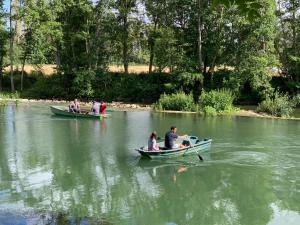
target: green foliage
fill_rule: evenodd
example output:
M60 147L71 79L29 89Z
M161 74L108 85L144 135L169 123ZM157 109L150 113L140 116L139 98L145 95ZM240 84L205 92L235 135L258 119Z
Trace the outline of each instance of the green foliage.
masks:
M216 109L210 106L205 106L203 109L204 114L207 116L217 116L218 113L217 113Z
M293 112L295 108L297 102L295 100L291 100L288 95L286 95L280 94L276 91L272 97L268 97L258 105L257 110L259 112L263 112L269 114L273 116L284 117L289 117Z
M20 94L17 92L13 93L9 92L1 92L0 95L0 99L3 100L15 99L19 99L20 98Z
M176 70L176 65L179 65L183 63L183 57L184 53L182 48L180 46L173 30L169 28L161 28L158 32L158 36L155 40L155 47L154 51L155 55L155 63L159 69L159 71L161 71L167 68L169 68L171 72L172 71Z
M143 102L148 103L152 103L158 100L161 94L165 92L165 84L170 82L171 78L169 74L151 73L153 74L135 74L113 73L107 73L99 72L96 74L96 78L93 83L93 87L95 92L95 96L108 100L117 101Z
M94 92L94 91L92 87L92 82L94 82L95 78L95 72L88 70L83 70L81 71L77 71L75 74L75 78L73 79L72 92L74 93L73 95L80 98L89 98L93 96Z
M65 99L70 97L68 91L66 87L64 77L60 74L59 74L48 77L41 76L37 78L37 80L32 87L22 93L22 96L30 98L43 99Z
M296 105L300 105L300 94L296 94L298 95L294 96L293 101L295 104Z
M251 86L252 91L255 91L260 99L264 99L273 93L273 88L270 83L271 79L271 76L267 66L269 66L267 57L261 56L253 56L249 55L246 59L242 61L237 72L239 78L240 84L245 84L246 82L250 83L250 88Z
M194 97L195 100L199 97L201 90L203 86L203 75L199 73L182 72L180 73L176 73L172 74L172 79L170 83L165 84L166 93L174 93L178 91L178 90L182 91L186 94L192 93Z
M204 110L206 108L207 110L211 110L212 107L213 108L215 109L217 113L221 113L225 111L231 110L233 107L233 102L235 98L234 94L229 90L225 89L220 89L222 90L213 90L209 92L202 92L202 93L199 98L200 109ZM211 108L207 108L207 107L211 107Z
M33 94L33 89L42 95L35 97L56 96L75 96L86 98L98 96L112 100L147 102L156 101L162 93L171 94L182 90L185 94L193 94L194 100L198 98L202 89L209 90L224 88L230 89L240 102L256 103L265 99L273 93L274 88L270 82L271 78L269 68L275 67L283 67L282 73L285 81L280 84L280 89L296 96L300 86L300 47L299 42L300 32L299 19L296 13L300 2L287 0L283 9L272 0L255 0L251 1L235 0L192 1L184 0L162 1L146 0L140 1L132 0L104 1L70 0L64 1L28 0L19 5L17 10L12 17L14 25L18 19L22 27L22 35L14 41L13 55L15 64L25 63L40 64L56 64L61 77L61 83L56 82L58 78L39 78L36 84L27 93ZM170 70L171 76L149 74L135 75L110 74L105 72L108 64L119 63L126 65L133 63L151 63L157 71ZM4 22L9 18L3 9L3 1L0 1L0 69L9 64L8 32ZM0 70L0 83L4 90L8 90L9 85ZM35 80L24 79L24 88L28 89ZM18 88L18 74L15 73L16 88ZM141 7L145 12L147 19L140 12ZM201 60L204 68L198 68ZM56 87L45 88L55 83ZM55 89L63 91L55 94ZM200 57L198 44L201 44Z
M179 92L169 95L163 94L155 105L154 108L160 110L167 110L186 111L196 111L197 109L196 104L195 106L192 94L187 95L183 92Z

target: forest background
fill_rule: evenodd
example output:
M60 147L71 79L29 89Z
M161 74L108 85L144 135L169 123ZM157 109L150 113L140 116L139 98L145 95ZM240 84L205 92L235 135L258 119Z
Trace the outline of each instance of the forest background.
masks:
M217 89L230 90L234 102L240 104L257 104L267 100L285 99L287 101L297 98L300 88L300 0L253 0L249 1L237 0L103 0L96 1L78 0L0 0L0 92L17 92L22 98L69 99L76 97L88 100L93 99L102 99L108 101L121 101L145 103L155 103L164 93L170 95L181 94L191 96L196 103L201 95ZM55 65L55 74L47 76L38 70L45 64ZM133 65L146 65L148 70L143 73L130 74L128 68ZM111 65L122 65L123 72L113 72L109 69ZM37 69L27 74L24 69L29 63Z

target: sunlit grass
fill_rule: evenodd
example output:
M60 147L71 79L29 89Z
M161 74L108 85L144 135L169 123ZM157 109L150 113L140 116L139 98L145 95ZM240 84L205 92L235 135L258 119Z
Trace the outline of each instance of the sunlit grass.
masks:
M11 93L9 92L1 92L0 95L0 101L3 100L18 99L20 98L20 96L18 92Z

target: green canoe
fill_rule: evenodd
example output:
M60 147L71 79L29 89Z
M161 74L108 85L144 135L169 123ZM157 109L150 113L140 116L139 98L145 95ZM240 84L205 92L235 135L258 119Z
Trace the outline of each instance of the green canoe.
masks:
M144 146L140 148L135 150L139 152L142 156L153 159L163 158L167 158L179 156L183 156L188 154L195 153L199 154L199 153L208 151L210 148L212 140L207 138L201 139L195 136L190 136L187 138L183 140L191 142L192 146L193 147L187 147L179 149L174 149L166 150L164 147L164 142L158 142L160 150L156 151L150 151L148 150L148 146ZM180 143L180 140L178 140L174 143Z
M69 117L78 118L94 118L92 119L106 118L112 116L109 114L101 114L97 115L93 114L86 114L90 112L81 113L77 113L69 112L68 107L62 106L50 106L50 111L56 115Z

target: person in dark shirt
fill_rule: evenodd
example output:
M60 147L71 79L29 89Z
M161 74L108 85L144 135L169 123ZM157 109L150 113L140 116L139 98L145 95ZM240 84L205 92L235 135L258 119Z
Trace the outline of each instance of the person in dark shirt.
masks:
M174 144L174 140L178 138L184 138L188 137L188 135L184 135L180 136L176 134L177 129L176 126L172 126L169 132L166 133L165 138L165 146L167 149L171 149L182 148L186 146L182 144Z

